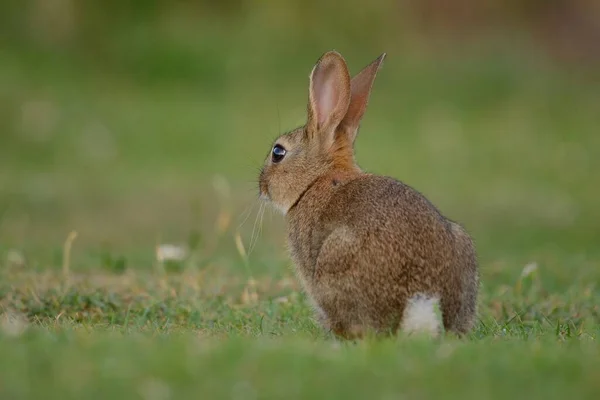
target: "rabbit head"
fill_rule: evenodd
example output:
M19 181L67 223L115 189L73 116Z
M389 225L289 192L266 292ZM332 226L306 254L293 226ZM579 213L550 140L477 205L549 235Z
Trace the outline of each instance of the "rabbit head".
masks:
M315 65L310 75L307 114L307 121L305 125L282 135L275 140L265 161L259 177L259 186L261 197L271 202L274 206L285 214L302 196L312 183L320 177L333 171L344 173L361 172L355 162L353 147L360 123L366 109L374 79L385 57L385 52L351 80L345 59L338 53L331 51L324 54Z

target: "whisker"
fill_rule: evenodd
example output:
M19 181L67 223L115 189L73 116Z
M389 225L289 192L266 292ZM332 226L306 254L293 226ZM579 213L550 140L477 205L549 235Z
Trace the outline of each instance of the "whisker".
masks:
M266 205L263 208L260 219L259 226L259 230L257 238L255 241L255 248L258 242L258 241L261 237L264 225L263 223L264 219L264 215L268 207Z
M240 219L243 219L241 223L237 226L237 231L240 231L243 226L247 221L249 218L256 204L258 199L257 199L253 201L252 201L240 215Z
M270 207L266 207L266 204L265 206L262 213L259 228L259 234L257 239L256 242L258 242L258 239L261 237L264 225L264 217L265 211Z
M266 208L266 204L263 203L257 215L257 218L255 222L255 226L256 226L256 222L258 222L258 228L257 232L255 236L253 234L254 240L251 244L248 253L248 255L252 254L253 251L257 244L261 234L262 230L262 225L264 214Z
M249 257L254 247L255 239L257 240L256 236L257 234L257 226L259 219L259 217L264 207L264 203L261 203L258 211L256 215L255 222L254 221L250 242L248 251L248 255Z
M259 234L257 240L258 243L258 238L260 238L262 234L264 224L263 223L264 219L264 215L267 208L271 209L269 208L271 207L266 207L266 205L263 209L259 226Z
M276 106L277 110L278 124L278 134L281 134L281 118L280 113L279 104L277 101Z

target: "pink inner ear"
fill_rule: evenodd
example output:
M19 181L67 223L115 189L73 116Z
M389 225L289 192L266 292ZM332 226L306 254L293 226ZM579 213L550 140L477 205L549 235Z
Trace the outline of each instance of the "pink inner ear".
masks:
M338 100L335 89L330 85L325 85L320 93L321 101L321 111L319 111L319 117L318 121L320 126L324 124L326 120L329 115L333 110Z
M340 99L340 92L338 87L336 87L335 74L335 69L332 65L327 68L318 69L313 78L314 105L317 116L317 120L319 127L323 126L335 108Z

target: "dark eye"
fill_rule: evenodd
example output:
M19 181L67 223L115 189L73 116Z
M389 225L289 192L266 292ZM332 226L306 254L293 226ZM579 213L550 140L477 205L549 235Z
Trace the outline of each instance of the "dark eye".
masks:
M272 161L275 163L282 161L285 156L286 152L285 148L278 144L273 147L272 154Z

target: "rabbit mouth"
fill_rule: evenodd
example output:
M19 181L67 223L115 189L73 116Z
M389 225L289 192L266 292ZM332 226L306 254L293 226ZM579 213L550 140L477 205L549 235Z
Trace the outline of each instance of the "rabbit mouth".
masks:
M269 194L261 191L259 198L259 199L263 201L270 202L271 200Z

